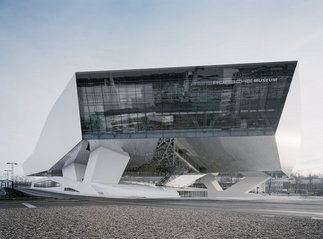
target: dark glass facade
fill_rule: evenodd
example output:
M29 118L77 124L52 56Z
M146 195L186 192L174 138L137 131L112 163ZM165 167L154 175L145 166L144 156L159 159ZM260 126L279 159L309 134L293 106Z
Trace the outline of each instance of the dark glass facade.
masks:
M185 67L135 70L92 72L82 72L76 74L82 132L84 139L140 138L223 136L266 135L273 135L277 127L296 66L297 62L279 62L277 63L265 63L234 65Z

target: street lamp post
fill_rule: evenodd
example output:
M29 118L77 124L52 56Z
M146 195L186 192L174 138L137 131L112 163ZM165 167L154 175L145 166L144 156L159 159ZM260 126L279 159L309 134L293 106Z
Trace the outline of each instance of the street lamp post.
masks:
M5 171L6 179L5 186L8 187L9 187L9 172L11 172L11 170L3 170Z
M11 165L12 180L12 184L14 181L14 166L17 165L18 165L18 163L12 162L7 162L7 164Z

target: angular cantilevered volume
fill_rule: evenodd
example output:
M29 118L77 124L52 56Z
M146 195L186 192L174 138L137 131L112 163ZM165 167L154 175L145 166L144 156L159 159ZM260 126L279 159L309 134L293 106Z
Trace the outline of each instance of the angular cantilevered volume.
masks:
M81 128L79 114L78 100L75 77L73 77L68 84L50 111L47 118L35 148L33 152L25 162L24 161L23 167L25 174L32 175L47 171L82 140Z
M266 176L251 172L282 172L289 175L299 155L300 139L300 93L296 61L209 66L200 66L91 72L80 72L75 74L53 107L49 114L34 151L24 164L25 173L29 175L49 175L54 183L40 183L34 185L61 185L51 189L65 193L81 193L89 195L166 197L177 195L176 191L166 191L162 189L142 188L134 190L118 182L123 175L168 175L165 185L174 185L169 182L171 174L181 174L193 171L202 175L218 172L242 172L246 175L257 176L243 183L249 187L251 182L262 181ZM213 177L208 176L203 179L207 185L215 185L205 180ZM169 137L173 140L160 140Z
M290 175L295 164L300 157L301 143L301 102L300 83L299 78L298 67L297 67L294 74L293 78L287 97L285 104L279 123L275 136L281 164L281 169L285 174Z

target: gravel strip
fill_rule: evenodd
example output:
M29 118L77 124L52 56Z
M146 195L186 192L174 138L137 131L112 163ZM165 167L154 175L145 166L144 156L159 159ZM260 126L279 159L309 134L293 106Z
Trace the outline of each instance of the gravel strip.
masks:
M73 207L62 207L7 209L0 210L0 238L76 238L323 238L323 220L313 220L309 218L277 217L265 217L260 215L228 212L219 212L215 210L181 209L135 206L77 206Z

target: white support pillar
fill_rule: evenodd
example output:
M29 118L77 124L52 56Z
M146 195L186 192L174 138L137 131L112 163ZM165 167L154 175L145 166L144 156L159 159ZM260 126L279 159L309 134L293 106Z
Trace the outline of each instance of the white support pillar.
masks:
M243 173L245 177L245 178L240 181L227 189L228 190L224 190L229 194L236 195L245 195L251 191L252 190L256 188L261 184L265 183L270 177L270 176L262 172L245 172Z
M223 191L220 185L219 186L212 174L210 174L206 176L199 180L207 187L208 191L208 196L211 197L236 197L251 196L255 194L248 194L250 191L256 188L260 185L266 182L270 177L270 176L262 172L243 172L244 176L246 177L242 179L242 180Z
M130 158L128 154L114 151L106 147L100 146L90 153L89 158L84 177L84 183L89 183L110 184L118 184L121 177Z
M63 177L77 181L81 181L80 182L83 180L86 168L86 165L77 163L71 163L63 168L62 171Z
M217 196L222 194L219 194L223 192L222 188L216 180L214 175L212 174L207 174L207 175L200 179L198 180L205 185L208 191L208 197L212 197Z

